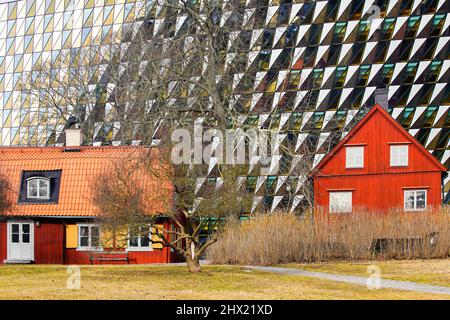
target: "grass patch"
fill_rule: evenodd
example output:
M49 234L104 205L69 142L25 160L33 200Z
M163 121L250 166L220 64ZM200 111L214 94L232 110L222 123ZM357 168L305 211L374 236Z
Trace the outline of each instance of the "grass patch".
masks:
M67 275L65 266L46 265L7 265L0 267L0 299L449 299L449 296L428 294L386 289L378 290L369 290L363 286L296 276L287 276L254 271L248 272L237 266L205 266L201 274L191 274L182 266L153 266L149 265L129 266L81 266L81 290L73 290L66 288Z
M280 265L286 267L297 268L311 271L324 272L349 275L368 276L367 270L368 266L373 265L378 266L381 270L381 274L382 278L396 280L411 281L426 284L445 286L450 286L450 259L434 260L399 260L377 261L353 261L329 262L313 263L291 264L286 264Z

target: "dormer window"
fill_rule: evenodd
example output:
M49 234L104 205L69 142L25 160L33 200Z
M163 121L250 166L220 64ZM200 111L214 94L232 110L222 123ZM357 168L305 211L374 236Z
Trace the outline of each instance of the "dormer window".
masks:
M42 170L37 171L22 171L22 175L20 187L20 192L18 202L20 204L54 204L58 203L59 194L62 170L50 170L46 171Z
M45 200L50 199L50 179L42 177L32 177L28 179L27 180L27 198L32 199L40 199Z

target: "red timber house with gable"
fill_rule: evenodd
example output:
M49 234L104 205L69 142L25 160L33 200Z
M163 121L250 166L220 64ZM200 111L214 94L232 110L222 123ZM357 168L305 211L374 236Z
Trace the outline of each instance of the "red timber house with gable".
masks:
M417 212L440 206L442 202L442 180L445 176L447 171L442 164L398 123L389 114L380 104L376 104L356 125L332 151L321 160L312 173L314 185L314 202L316 211L324 213L343 213L363 210L385 212L398 209L408 212Z
M9 182L12 206L0 219L0 263L72 264L106 263L129 263L133 264L150 263L163 263L177 261L178 257L168 248L150 241L151 234L127 237L125 248L113 250L120 251L114 256L126 258L113 259L93 259L93 252L106 255L112 251L110 244L104 245L101 227L96 222L99 212L92 199L92 179L101 174L106 174L114 161L141 155L148 148L140 147L113 146L97 147L78 146L74 147L24 147L20 148L8 147L0 148L0 170ZM156 193L164 181L147 181ZM169 228L169 223L166 219L155 222ZM161 204L154 204L158 209Z

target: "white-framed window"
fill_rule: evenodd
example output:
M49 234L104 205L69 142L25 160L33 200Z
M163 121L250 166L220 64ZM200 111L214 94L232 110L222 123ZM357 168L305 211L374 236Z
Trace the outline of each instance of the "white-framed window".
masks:
M27 198L34 199L50 199L50 181L48 178L40 177L32 177L27 179Z
M134 232L130 231L129 233L127 250L130 251L152 251L151 234L151 229L150 225L140 226L138 232Z
M364 166L364 146L347 146L346 149L346 168L363 168Z
M78 224L78 250L101 250L100 235L100 227L95 224Z
M408 154L409 146L407 145L391 145L390 148L390 166L394 167L399 166L408 166Z
M404 210L407 211L421 211L426 209L427 203L427 190L421 190L417 189L419 190L405 190L404 193Z
M348 213L352 212L352 192L350 191L339 191L335 192L329 192L329 212L332 213Z

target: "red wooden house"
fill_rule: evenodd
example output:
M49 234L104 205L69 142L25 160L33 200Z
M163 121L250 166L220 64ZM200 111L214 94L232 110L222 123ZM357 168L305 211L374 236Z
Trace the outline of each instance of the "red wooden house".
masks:
M312 175L314 182L314 201L316 210L324 212L334 213L351 212L359 209L386 212L392 209L399 209L407 211L421 211L431 207L440 206L442 202L442 180L447 171L445 167L431 154L398 123L394 120L384 108L377 103L329 154L325 156L315 169Z
M142 147L110 147L80 147L72 148L60 147L0 148L0 172L9 180L12 208L0 218L0 263L76 264L103 263L101 258L92 261L93 253L106 253L111 251L111 246L104 244L101 227L96 223L99 212L92 199L92 179L101 174L106 174L115 160L138 156L146 149ZM170 250L150 241L149 226L143 234L127 237L126 244L121 250L125 259L130 263L160 263L176 261L178 257ZM155 191L165 182L160 181L153 183ZM156 223L168 226L168 221L162 220ZM121 258L116 260L113 256L113 261L126 261ZM158 206L163 205L158 203L153 205Z

